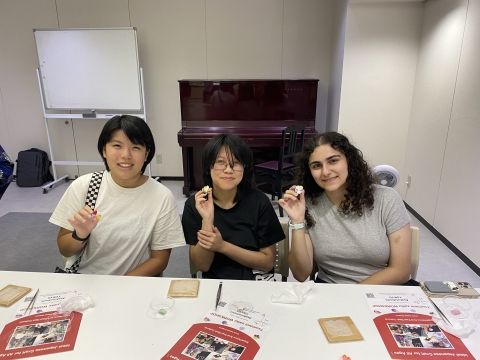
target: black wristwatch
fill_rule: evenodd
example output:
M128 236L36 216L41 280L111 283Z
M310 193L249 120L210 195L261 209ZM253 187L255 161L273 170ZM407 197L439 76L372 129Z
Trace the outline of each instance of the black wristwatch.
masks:
M81 238L77 235L76 230L74 230L71 235L72 235L72 238L76 240L84 242L85 241L89 239L90 235L90 234L85 238Z

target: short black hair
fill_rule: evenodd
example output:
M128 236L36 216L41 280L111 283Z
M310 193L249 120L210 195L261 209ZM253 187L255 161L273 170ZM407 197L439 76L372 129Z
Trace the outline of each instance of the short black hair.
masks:
M155 142L151 131L146 122L142 119L136 116L128 115L117 115L108 120L104 126L100 134L97 147L108 171L110 170L106 160L103 155L103 151L106 145L111 139L115 131L122 130L133 144L145 146L147 153L147 157L141 169L142 173L144 172L146 167L151 161L155 153Z
M213 187L213 182L211 176L211 169L215 162L222 147L225 147L230 165L233 166L233 158L236 158L244 166L243 177L237 189L238 189L235 201L239 200L253 188L253 155L251 150L244 141L243 139L236 135L230 134L221 134L210 139L203 149L202 160L204 184Z

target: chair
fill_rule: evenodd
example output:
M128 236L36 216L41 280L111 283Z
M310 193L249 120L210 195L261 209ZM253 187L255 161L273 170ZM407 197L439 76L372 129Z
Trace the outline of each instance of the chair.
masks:
M280 219L283 230L286 238L275 244L276 248L274 264L274 273L281 274L282 278L282 282L286 282L289 275L289 266L288 262L290 230L289 229L288 222L284 219Z
M295 157L302 151L304 142L304 128L288 127L282 131L282 144L279 151L278 160L274 160L260 163L254 165L257 180L257 185L265 183L269 183L271 186L272 201L276 196L279 200L282 196L282 190L284 186L293 185L294 171L297 167L294 163ZM279 210L280 216L283 216L283 210L280 206ZM265 181L258 181L259 180L264 178L268 179Z
M420 246L419 228L411 225L411 240L412 238L411 254L410 275L411 279L415 279L417 272L419 264ZM310 280L315 280L316 274L318 271L318 267L314 261L312 272L310 276Z
M411 279L415 279L417 272L419 264L420 246L419 228L414 226L411 226L411 236L412 240L411 255Z
M283 230L285 234L285 239L275 244L275 249L274 270L273 268L274 273L281 274L282 278L282 282L286 282L289 275L288 255L289 251L289 229L288 222L284 219L280 219ZM192 278L196 278L199 277L199 272L189 256L190 273Z

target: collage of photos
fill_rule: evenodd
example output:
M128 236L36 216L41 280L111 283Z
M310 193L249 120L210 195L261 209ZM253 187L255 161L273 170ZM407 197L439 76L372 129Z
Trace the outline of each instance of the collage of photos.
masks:
M200 331L191 343L183 350L182 354L197 360L236 360L240 359L243 352L244 352L245 348L229 341L220 338Z
M389 329L398 346L404 348L432 348L453 349L453 346L443 332L437 325L425 324L388 324Z
M68 327L70 321L67 319L55 321L17 327L13 332L9 340L6 350L35 346L50 343L60 342L64 340Z

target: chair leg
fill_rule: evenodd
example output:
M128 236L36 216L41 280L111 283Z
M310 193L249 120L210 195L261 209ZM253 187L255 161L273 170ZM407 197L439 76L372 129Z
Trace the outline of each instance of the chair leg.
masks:
M278 179L277 177L275 184L275 188L274 192L275 192L279 201L282 197L282 188L281 183L282 185L281 177L279 177ZM283 209L279 204L279 211L280 217L283 217Z

